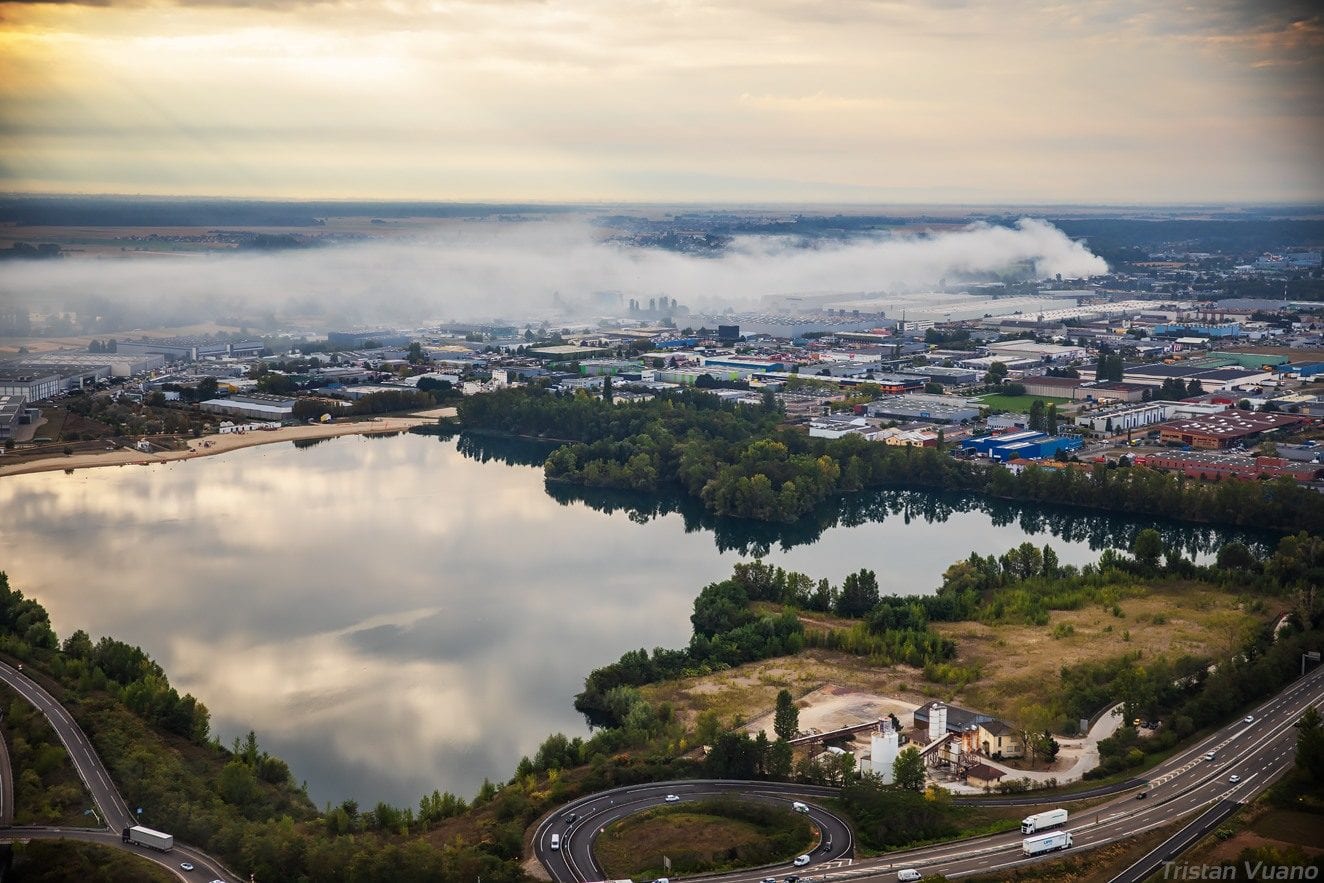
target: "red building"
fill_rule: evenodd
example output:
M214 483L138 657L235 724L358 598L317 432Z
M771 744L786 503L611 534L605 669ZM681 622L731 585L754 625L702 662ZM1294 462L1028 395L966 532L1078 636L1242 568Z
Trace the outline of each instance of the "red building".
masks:
M1191 478L1217 480L1227 478L1246 479L1273 478L1286 476L1300 482L1316 481L1324 471L1324 464L1294 462L1278 457L1247 457L1230 454L1220 454L1200 452L1173 452L1153 454L1137 458L1136 463L1157 469L1179 471Z

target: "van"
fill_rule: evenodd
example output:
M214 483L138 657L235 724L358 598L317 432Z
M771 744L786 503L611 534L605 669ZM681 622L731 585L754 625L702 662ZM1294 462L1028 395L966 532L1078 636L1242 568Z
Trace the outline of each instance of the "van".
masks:
M921 873L915 869L901 869L897 875L897 880L906 883L906 881L918 881L922 879Z
M810 863L811 858L808 854L799 856L794 860L793 864L798 867L804 866Z
M551 839L550 848L553 850L559 850L560 844L561 835L554 833L551 835Z
M802 813L809 813L809 807L803 802L795 801L792 805L793 810Z

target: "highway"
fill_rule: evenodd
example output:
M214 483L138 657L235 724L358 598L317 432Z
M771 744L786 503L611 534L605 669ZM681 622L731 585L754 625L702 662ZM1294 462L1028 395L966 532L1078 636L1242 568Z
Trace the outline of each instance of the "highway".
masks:
M534 852L556 881L602 880L606 877L592 854L596 840L606 825L649 808L669 805L665 798L670 794L680 798L673 806L708 798L736 796L789 808L793 801L803 801L809 808L808 815L821 832L819 845L810 854L812 863L794 872L806 875L825 868L838 866L854 853L853 833L844 820L813 802L817 798L835 796L836 789L786 783L715 780L692 780L644 784L605 791L574 801L543 820L534 832ZM551 847L552 835L559 835L562 841L558 850Z
M1074 843L1067 855L1121 841L1218 806L1225 816L1269 786L1294 764L1295 724L1307 707L1324 705L1324 670L1321 666L1250 711L1251 722L1239 718L1180 751L1150 771L1139 790L1072 816L1063 829L1071 833ZM788 800L793 793L822 797L831 796L831 790L764 783L687 782L625 788L584 798L544 820L534 835L534 851L557 883L605 879L591 855L592 844L601 826L628 813L616 805L625 799L630 812L658 804L666 793L681 794L689 786L697 796L720 784L720 794L747 793L754 797ZM1064 857L1062 852L1027 859L1022 851L1022 835L1017 831L888 854L877 858L855 860L834 842L832 857L817 858L804 875L805 881L895 880L898 869L913 868L924 874L941 874L954 878L996 873L1019 866ZM786 865L704 878L709 883L755 883L765 877L800 872ZM581 820L569 826L559 820L577 807L590 808L595 814L591 828ZM551 832L569 836L569 844L554 855L547 845ZM1168 852L1180 845L1170 837ZM1201 818L1185 828L1196 831Z
M109 830L53 827L13 827L0 830L0 843L34 839L74 839L101 843L138 854L168 869L184 880L220 880L226 883L236 883L242 879L229 871L216 859L177 841L172 852L164 853L121 842L122 829L136 824L136 817L132 814L86 736L67 710L37 683L10 665L0 662L0 680L16 691L45 715L66 750L78 774L94 801L99 817ZM196 867L190 874L180 870L180 862L191 862Z

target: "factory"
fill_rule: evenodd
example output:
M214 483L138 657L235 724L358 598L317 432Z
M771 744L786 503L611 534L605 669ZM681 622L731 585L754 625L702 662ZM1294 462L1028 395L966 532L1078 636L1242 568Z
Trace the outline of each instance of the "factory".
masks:
M920 420L944 423L957 423L970 421L979 417L981 405L978 401L939 395L910 394L886 396L865 405L867 416L893 419Z
M5 367L38 371L48 368L64 370L70 374L88 370L98 372L105 368L105 376L113 378L127 378L157 369L164 365L164 356L120 353L91 353L80 351L59 351L25 356L6 363Z
M1301 415L1241 411L1236 409L1196 418L1173 420L1160 426L1160 439L1163 444L1182 445L1200 449L1214 449L1227 448L1257 440L1264 434L1309 423L1309 418Z
M290 397L256 394L240 394L228 398L207 400L200 403L201 409L215 413L257 420L286 420L290 418L295 400Z
M1002 462L1014 460L1029 460L1051 458L1059 454L1081 448L1084 441L1078 436L1051 436L1035 430L971 438L961 443L962 449Z

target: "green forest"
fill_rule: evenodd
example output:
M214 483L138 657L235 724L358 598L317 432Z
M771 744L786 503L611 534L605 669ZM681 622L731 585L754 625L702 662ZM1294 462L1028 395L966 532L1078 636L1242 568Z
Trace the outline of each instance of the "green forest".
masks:
M616 404L581 393L561 396L532 386L465 398L458 407L464 428L564 442L546 457L544 468L549 481L644 492L674 489L697 499L713 514L773 522L794 522L839 494L878 488L916 488L983 493L1001 499L1071 505L1106 511L1289 532L1324 533L1324 498L1286 478L1269 481L1205 482L1142 467L1095 464L1056 468L1032 465L1018 474L983 463L955 459L939 449L889 446L850 436L828 441L781 424L782 416L770 394L760 408L727 403L703 392L687 390L661 395L647 402Z

